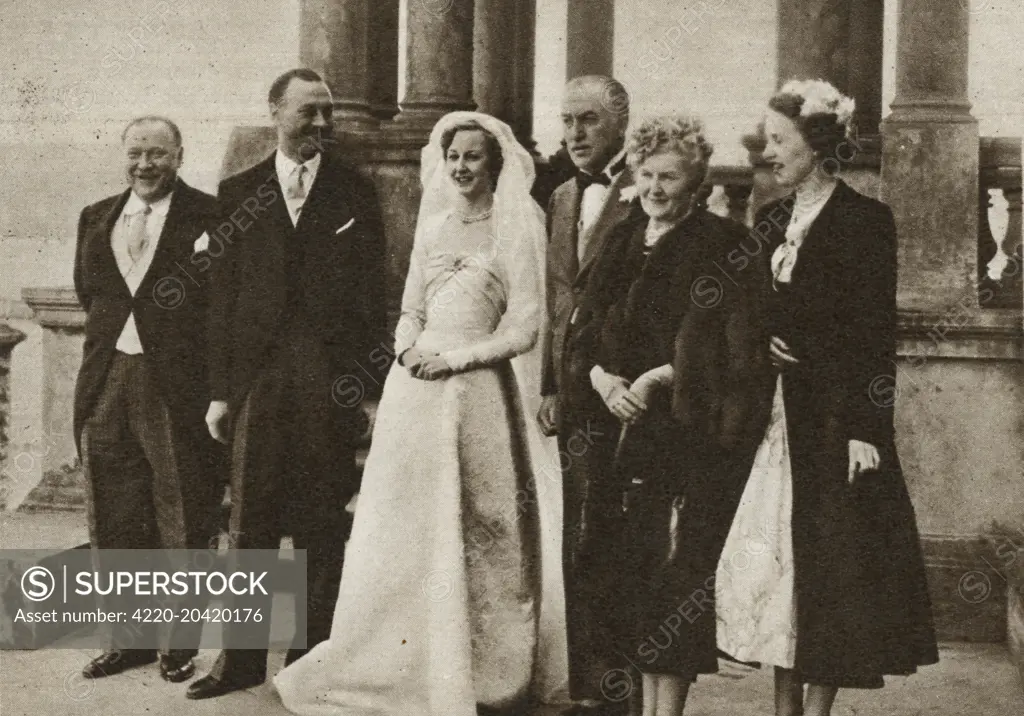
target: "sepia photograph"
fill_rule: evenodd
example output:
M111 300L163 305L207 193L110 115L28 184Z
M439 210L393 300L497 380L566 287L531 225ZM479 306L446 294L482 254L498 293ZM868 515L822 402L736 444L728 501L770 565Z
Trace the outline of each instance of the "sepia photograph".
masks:
M1024 1L1004 0L0 0L0 716L1024 716L1024 236L1021 186L1024 130Z

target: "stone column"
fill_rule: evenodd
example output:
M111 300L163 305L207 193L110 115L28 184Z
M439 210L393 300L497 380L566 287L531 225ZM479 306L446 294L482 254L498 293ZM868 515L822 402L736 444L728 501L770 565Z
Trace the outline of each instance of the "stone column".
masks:
M380 120L390 120L398 114L398 75L400 0L379 0L374 6L370 31L370 89L371 113Z
M901 309L942 315L957 307L978 307L977 278L979 155L978 122L971 116L968 98L968 50L969 8L962 0L900 0L896 66L896 92L891 114L883 124L883 152L880 195L893 209L899 234L899 304Z
M429 128L443 115L454 110L473 110L473 48L474 0L406 0L406 54L405 91L398 120Z
M513 101L512 92L516 59L515 52L516 0L475 0L475 9L473 71L473 97L479 111L488 113L510 124Z
M851 2L848 29L848 69L846 83L849 95L855 98L857 104L854 116L858 134L873 136L879 134L882 111L884 14L884 0L857 0Z
M855 98L857 105L855 116L858 134L873 135L878 134L881 112L884 0L778 0L778 27L777 74L780 85L788 79L823 79L832 83L841 91Z
M534 52L536 16L536 0L475 0L474 54L473 59L473 97L479 110L497 117L511 126L520 142L529 149L533 149L532 134L534 82Z
M614 40L614 0L568 0L567 19L567 52L566 75L567 80L578 76L597 74L611 76L613 72Z
M520 142L533 153L536 145L533 139L533 127L535 80L536 22L537 17L536 0L515 0L516 10L515 41L514 53L516 60L513 73L511 119L511 124Z
M376 120L371 111L374 100L374 55L371 45L376 42L375 31L377 3L371 8L371 0L301 0L299 50L300 64L320 72L334 95L335 116L341 127L358 128L374 124Z

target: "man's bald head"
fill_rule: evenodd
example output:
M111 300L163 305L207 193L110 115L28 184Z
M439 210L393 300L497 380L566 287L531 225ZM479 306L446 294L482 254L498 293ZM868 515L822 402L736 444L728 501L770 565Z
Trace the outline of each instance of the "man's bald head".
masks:
M588 75L574 78L567 83L563 95L561 115L563 126L563 133L570 156L578 168L591 173L600 172L615 155L622 149L629 117L629 97L623 85L613 78L600 75Z

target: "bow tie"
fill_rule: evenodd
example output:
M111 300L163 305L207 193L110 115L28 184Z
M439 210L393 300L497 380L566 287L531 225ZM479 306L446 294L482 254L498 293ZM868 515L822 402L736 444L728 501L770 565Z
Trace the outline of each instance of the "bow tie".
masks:
M577 171L575 178L578 186L581 191L585 190L590 186L594 184L599 184L605 186L610 186L611 180L604 172L595 175L586 173L581 171Z

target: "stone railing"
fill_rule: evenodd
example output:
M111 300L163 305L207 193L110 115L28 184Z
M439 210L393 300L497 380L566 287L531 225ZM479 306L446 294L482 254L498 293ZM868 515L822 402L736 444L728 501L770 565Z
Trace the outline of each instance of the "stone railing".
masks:
M979 306L983 308L1021 310L1024 296L1024 249L1022 245L1022 189L1021 140L1017 138L982 138L980 153L979 202L979 232L977 246ZM756 166L711 166L707 183L701 187L702 196L710 199L711 209L749 226L758 207L780 195L766 167L760 165L757 146L753 146L751 156ZM851 167L854 171L873 168L870 162L875 153L869 152L859 166ZM856 186L859 182L843 176L861 190L870 188Z
M42 378L41 407L38 424L34 426L18 467L18 483L14 501L8 508L19 507L23 509L84 509L86 492L73 437L72 423L75 382L81 362L85 315L72 288L33 287L23 289L22 298L33 311L36 321L42 329Z
M1022 195L1021 142L1020 138L982 138L981 145L979 188L978 267L979 304L985 308L1021 308L1024 295L1022 244ZM1006 228L995 237L993 229L997 215ZM1001 196L1000 206L993 205L997 194Z
M0 323L0 468L7 464L7 456L9 415L11 411L10 386L10 359L12 350L26 335L4 323ZM0 475L0 510L6 502L6 494L8 487L5 483L8 478L4 475Z
M36 435L25 449L22 460L16 466L19 485L8 508L35 509L85 509L84 481L71 430L75 381L81 358L85 314L71 288L47 288L24 288L22 297L32 309L37 321L43 330L42 349L43 390L41 416ZM4 403L7 358L12 347L25 336L0 323L0 458L5 448L3 416L7 413ZM377 400L367 399L363 404L369 420L357 448L357 462L360 470L365 461L377 405Z
M700 195L708 200L711 209L740 223L752 225L753 212L764 200L758 201L755 195L755 173L752 168L745 166L732 166L720 165L710 167L708 178L700 190Z

